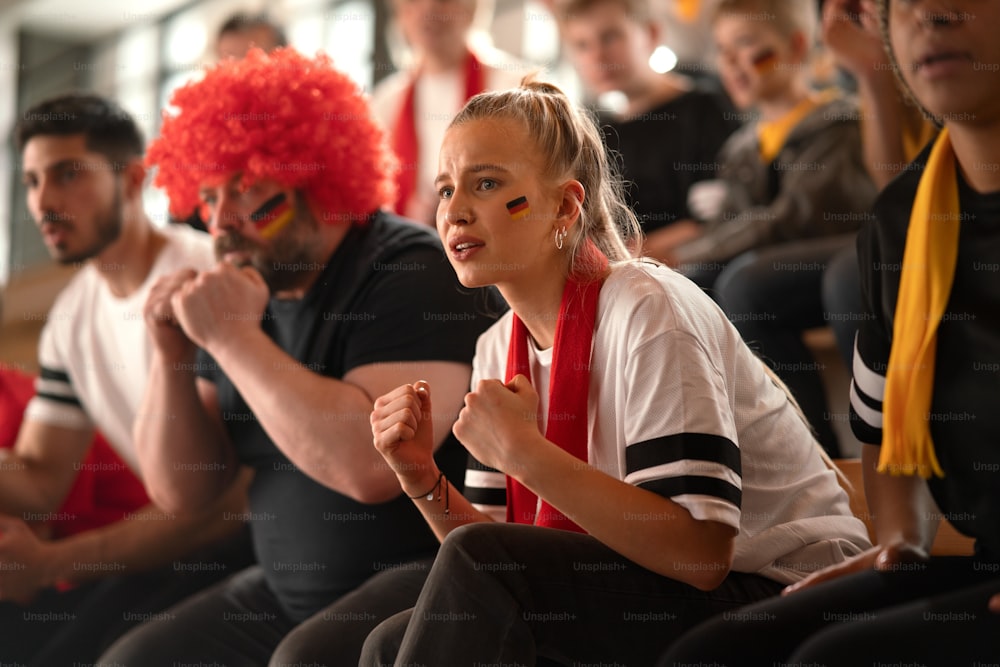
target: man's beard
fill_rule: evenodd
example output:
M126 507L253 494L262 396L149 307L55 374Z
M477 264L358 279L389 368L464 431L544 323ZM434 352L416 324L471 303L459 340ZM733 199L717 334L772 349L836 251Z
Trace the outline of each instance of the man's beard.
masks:
M73 254L56 254L55 259L59 264L67 265L80 263L97 256L120 237L123 226L122 196L120 183L116 181L114 198L109 209L98 214L95 218L95 229L97 236L91 245ZM58 214L47 214L42 221L58 225L63 224ZM55 249L56 253L60 251Z
M215 255L220 261L228 252L246 252L249 258L244 264L252 266L260 273L272 293L296 288L312 274L312 270L327 258L316 257L318 224L305 205L297 205L294 219L270 241L270 247L266 248L236 231L231 231L215 237Z

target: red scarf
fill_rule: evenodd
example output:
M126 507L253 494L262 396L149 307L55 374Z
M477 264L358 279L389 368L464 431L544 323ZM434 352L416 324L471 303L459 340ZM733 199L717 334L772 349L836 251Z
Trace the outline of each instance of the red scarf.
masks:
M392 134L392 147L400 163L400 168L396 175L397 193L394 209L397 214L405 215L407 205L417 186L416 180L419 161L419 144L415 120L416 116L415 101L419 72L411 80L404 94L403 103ZM484 67L471 51L468 51L464 67L465 93L465 101L485 90L485 72Z
M561 301L555 336L549 388L549 400L546 438L582 461L588 461L588 397L591 355L598 300L603 278L584 283L569 277ZM540 502L535 494L512 477L507 475L507 522L586 532L545 501ZM506 382L519 373L531 379L528 357L528 333L523 321L514 313L507 363Z

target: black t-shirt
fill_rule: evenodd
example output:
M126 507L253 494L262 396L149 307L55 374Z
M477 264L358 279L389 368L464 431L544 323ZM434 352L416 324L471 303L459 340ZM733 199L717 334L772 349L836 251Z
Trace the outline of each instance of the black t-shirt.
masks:
M622 117L600 116L606 146L621 167L626 183L626 198L647 233L690 217L687 205L688 190L694 182L714 178L719 167L716 163L719 151L730 134L741 125L727 97L717 92L697 87L645 113Z
M437 236L427 229L380 212L349 231L312 288L302 300L270 300L261 327L284 351L316 373L338 379L352 369L369 364L414 361L452 361L472 364L476 338L492 323L485 291L462 288L447 260ZM433 554L438 544L419 512L405 496L379 505L364 505L325 487L298 471L266 434L235 387L210 357L202 352L200 374L215 383L222 417L241 461L256 472L250 492L250 520L257 557L274 592L293 619L306 619L383 568ZM435 457L451 481L461 484L466 452L451 435ZM330 419L344 419L331 405ZM337 452L337 441L329 442L330 452ZM355 416L368 422L368 414Z
M961 531L976 538L979 554L994 559L1000 558L1000 389L1000 193L979 194L958 177L961 214L958 256L953 287L938 333L930 423L935 452L946 477L930 479L928 484L943 514ZM916 189L929 153L929 147L882 192L874 207L876 222L861 229L858 242L862 289L869 316L859 328L851 402L852 427L860 441L881 445L882 401L884 397L884 377L888 363L906 234Z

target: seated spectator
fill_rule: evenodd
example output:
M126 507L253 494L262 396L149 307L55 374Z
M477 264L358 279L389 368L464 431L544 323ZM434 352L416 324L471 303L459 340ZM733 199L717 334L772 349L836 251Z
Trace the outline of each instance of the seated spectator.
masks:
M485 54L471 49L469 42L478 0L392 0L391 4L399 28L412 56L410 66L380 82L372 93L372 106L377 118L388 131L391 145L402 166L396 176L397 192L393 209L399 214L433 227L437 201L433 186L439 148L447 124L468 98L485 90L499 90L515 86L528 67L495 50Z
M810 89L808 63L818 22L814 3L779 0L721 0L713 24L722 83L740 111L758 115L729 138L718 157L721 167L718 180L700 183L693 188L688 202L694 214L706 222L701 236L678 247L666 259L711 294L731 260L746 252L798 240L852 233L858 228L859 218L869 207L876 192L863 164L856 106L833 89L817 92Z
M212 257L209 236L184 227L155 228L142 207L144 141L132 117L109 100L91 94L70 94L48 99L24 111L15 130L15 144L20 152L28 209L51 256L60 263L82 265L49 311L38 346L40 376L13 445L0 468L0 513L22 518L51 515L66 500L99 430L132 473L138 473L132 428L152 352L140 308L156 277L186 266L207 266ZM15 588L0 588L5 616L4 632L26 663L47 665L93 662L110 642L143 619L252 561L249 544L241 538L244 522L230 518L244 509L245 495L239 484L225 498L188 514L171 513L149 504L114 522L108 515L91 528L57 540L41 543L22 521L8 519L1 532L5 558L19 562ZM117 477L93 479L95 494L109 498L126 491ZM35 616L5 606L37 596L47 613ZM50 591L65 584L75 587L69 592ZM126 494L127 504L140 496ZM191 558L209 567L194 567Z
M493 319L479 315L481 292L460 289L435 233L380 210L392 198L391 154L361 90L325 57L307 58L288 48L266 54L254 48L242 61L223 60L201 79L178 90L170 101L178 114L167 118L148 154L177 214L200 206L207 214L219 263L210 270L178 272L156 283L144 308L154 349L151 374L136 427L140 462L153 498L177 513L196 509L229 492L242 465L253 469L249 521L259 563L128 634L101 658L109 664L150 667L197 663L356 665L364 637L381 620L414 604L438 544L373 447L368 421L374 398L415 374L442 385L440 424L432 439L442 468L460 470L465 454L449 431L469 382L475 338ZM244 119L236 129L228 119L233 114ZM155 416L176 415L168 425Z
M836 458L841 451L832 420L841 418L830 409L820 372L821 367L801 337L806 329L832 325L841 352L849 368L857 326L862 316L855 233L817 239L783 244L741 256L725 271L725 279L717 282L718 300L742 335L789 386L827 451ZM905 103L880 38L875 12L849 0L827 0L824 11L824 43L850 75L856 78L862 113L860 123L863 156L873 182L881 189L924 145L910 136L922 133L924 144L930 137L925 130L929 125L912 104ZM864 223L871 218L870 213L844 215Z
M1000 272L994 268L1000 252L1000 151L1000 76L985 64L1000 64L1000 48L994 28L1000 21L1000 4L973 0L930 1L880 0L879 14L894 66L912 96L944 126L932 145L883 190L858 240L865 318L859 323L851 393L852 427L862 441L866 496L874 521L877 545L856 558L816 573L787 591L788 595L746 608L728 618L715 618L690 633L661 662L666 667L693 661L731 665L814 664L841 667L869 664L918 664L933 667L986 664L996 660L1000 616L989 612L1000 600L1000 447L997 370L1000 366ZM928 557L941 517L977 541L973 556Z
M566 49L582 81L593 96L619 91L625 98L625 107L617 111L603 111L600 119L607 147L615 160L620 160L629 204L636 213L645 236L643 253L662 260L670 250L698 234L699 223L693 220L687 206L688 190L694 183L715 177L715 160L725 140L741 123L726 97L681 75L656 73L648 62L660 40L659 24L652 18L649 0L560 0L556 9Z
M476 462L465 475L466 496L432 460L437 394L432 381L404 385L380 397L371 416L375 445L443 544L415 607L382 623L367 639L360 665L475 664L534 664L540 656L564 663L650 664L675 636L707 616L773 595L821 563L838 563L869 546L864 525L850 513L846 494L787 394L741 340L717 306L696 286L658 262L630 259L620 228L638 225L624 201L595 124L552 85L527 81L519 89L473 97L447 131L440 157L438 231L463 286L495 285L513 309L478 339L472 387L453 430Z

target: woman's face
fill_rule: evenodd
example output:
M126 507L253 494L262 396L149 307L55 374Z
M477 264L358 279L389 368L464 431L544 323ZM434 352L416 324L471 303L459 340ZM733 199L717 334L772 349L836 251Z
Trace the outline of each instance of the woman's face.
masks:
M889 0L889 28L891 45L903 78L919 102L932 113L946 122L975 123L1000 120L1000 42L995 31L1000 22L1000 3L995 0Z
M449 128L443 141L436 184L438 191L437 228L449 258L462 284L469 287L489 285L534 284L558 274L565 275L568 254L555 248L554 231L565 225L562 189L552 184L552 179L544 173L536 144L522 123L508 119L480 119Z

